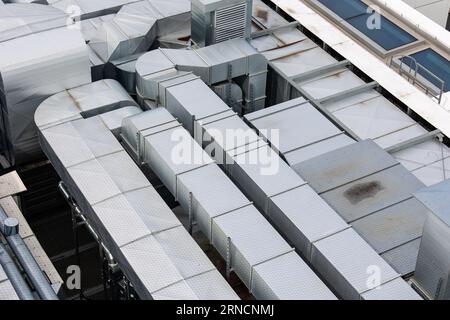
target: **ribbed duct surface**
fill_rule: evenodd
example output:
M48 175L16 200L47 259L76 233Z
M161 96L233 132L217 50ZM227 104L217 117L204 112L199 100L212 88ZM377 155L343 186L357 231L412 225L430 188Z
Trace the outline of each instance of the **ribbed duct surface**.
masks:
M334 296L308 266L295 254L293 250L250 202L193 139L190 135L166 109L161 108L125 119L123 123L123 136L139 160L149 165L180 203L185 210L190 212L201 229L222 256L230 262L232 268L257 299L334 299ZM181 143L187 147L186 153L179 150ZM176 157L183 154L188 157L183 160Z
M86 216L135 288L141 299L181 299L185 300L208 299L237 299L236 295L199 247L189 235L176 217L122 147L111 131L119 126L123 118L139 111L132 99L112 79L74 89L50 98L39 107L36 114L36 123L39 127L42 148ZM128 106L135 109L124 113L122 107ZM56 104L59 100L58 113L53 113Z

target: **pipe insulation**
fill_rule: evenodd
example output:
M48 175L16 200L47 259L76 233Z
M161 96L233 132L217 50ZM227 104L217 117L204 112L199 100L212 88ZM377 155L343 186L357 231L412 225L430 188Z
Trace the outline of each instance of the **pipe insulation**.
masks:
M7 277L7 278L14 289L17 295L20 300L34 300L34 297L32 293L30 288L24 279L20 271L6 250L2 243L0 243L0 263L3 270ZM0 283L2 284L6 281L1 281ZM0 267L0 276L2 271ZM10 296L5 298L11 298Z
M9 246L14 253L18 260L40 297L44 300L59 300L48 279L44 274L22 238L17 232L8 232L10 235L4 235ZM5 226L5 222L8 218L6 214L2 208L0 208L0 220L4 221L3 225ZM18 231L18 221L16 220L14 225L9 226L9 229Z

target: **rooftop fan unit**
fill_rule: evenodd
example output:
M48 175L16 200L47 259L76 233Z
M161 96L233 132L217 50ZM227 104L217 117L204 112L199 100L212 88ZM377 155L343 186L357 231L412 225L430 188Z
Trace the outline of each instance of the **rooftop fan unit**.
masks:
M252 4L252 0L192 0L192 39L198 46L202 47L211 45L233 39L240 38L249 39L251 34Z

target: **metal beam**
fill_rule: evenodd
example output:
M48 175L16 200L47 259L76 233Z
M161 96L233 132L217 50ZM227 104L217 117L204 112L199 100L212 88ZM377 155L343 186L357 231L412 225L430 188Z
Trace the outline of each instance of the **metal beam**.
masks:
M337 71L342 69L343 70L351 65L351 64L348 60L344 60L333 64L321 67L291 78L294 82L303 82L331 72Z
M433 139L437 137L443 133L439 130L436 130L429 132L420 136L410 139L395 145L385 149L388 153L392 154L409 148L422 143Z
M254 39L273 34L275 32L287 29L293 29L298 27L299 25L300 27L300 23L296 21L286 24L282 25L266 29L260 30L262 31L257 31L251 34L251 39Z
M347 98L352 97L357 95L368 91L372 89L376 89L380 85L376 82L374 81L369 83L347 90L343 91L333 95L323 98L319 100L319 103L323 104L327 104L340 101Z

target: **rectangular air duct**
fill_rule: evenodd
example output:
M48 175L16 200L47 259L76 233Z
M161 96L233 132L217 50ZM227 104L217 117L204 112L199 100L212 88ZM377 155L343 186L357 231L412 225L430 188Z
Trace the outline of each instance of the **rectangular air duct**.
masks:
M192 39L198 46L203 47L237 38L242 38L249 39L251 31L252 7L252 0L192 0Z

